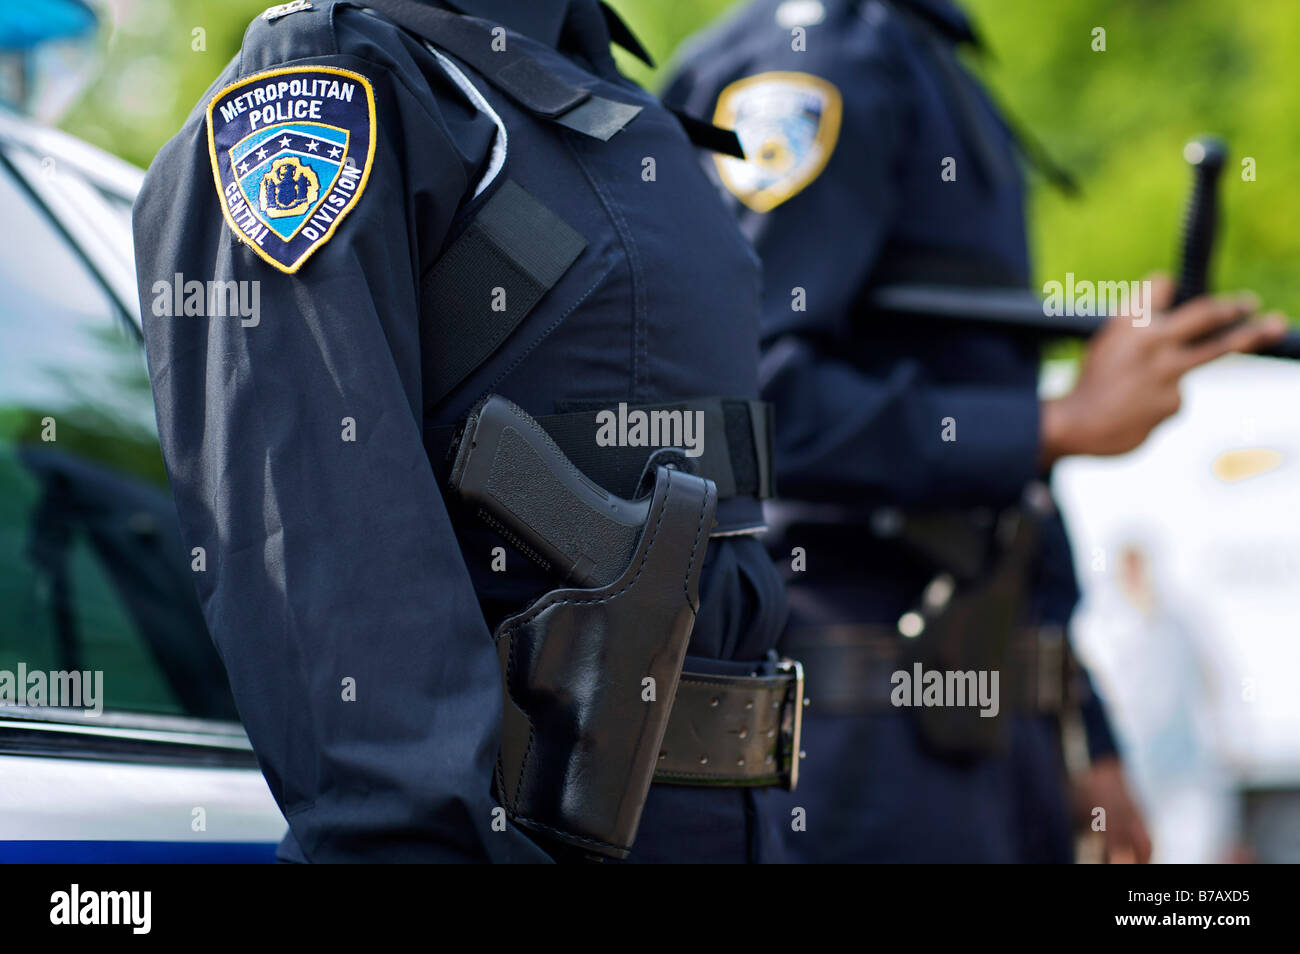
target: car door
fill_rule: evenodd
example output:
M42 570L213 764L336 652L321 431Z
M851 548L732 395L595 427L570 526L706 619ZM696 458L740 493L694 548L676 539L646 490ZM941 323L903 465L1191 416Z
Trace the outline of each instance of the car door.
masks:
M136 310L129 216L139 172L62 135L0 113L0 525L0 860L269 860L285 826L253 758L194 595L192 559L182 545L162 463Z

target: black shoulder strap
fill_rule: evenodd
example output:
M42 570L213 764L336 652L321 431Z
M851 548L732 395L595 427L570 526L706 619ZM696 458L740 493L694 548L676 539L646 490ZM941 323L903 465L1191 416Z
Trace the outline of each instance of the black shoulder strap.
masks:
M746 158L738 136L733 130L723 128L693 116L679 109L669 108L679 121L691 142L698 147L744 160Z
M590 91L564 81L527 54L511 45L501 46L491 27L483 22L413 0L365 0L364 4L406 30L451 53L469 65L495 87L526 110L539 118L552 121L598 139L608 140L641 112L642 107L618 102L594 95Z
M365 4L394 23L463 60L500 91L534 115L606 142L642 112L642 107L602 97L564 81L524 52L512 47L500 48L491 27L480 21L413 0L363 0ZM735 133L673 110L694 145L741 158L745 158ZM648 63L650 56L612 10L601 5L614 40Z
M586 248L586 240L514 181L506 180L495 190L467 226L421 280L424 352L431 356L423 397L425 409L431 409L489 358ZM484 22L413 0L365 0L365 4L397 25L461 59L514 102L533 115L603 141L609 140L642 111L642 107L601 97L567 82L514 46L497 44L493 28ZM710 127L715 139L723 132Z
M647 66L653 69L655 65L653 59L635 35L614 9L602 0L600 0L599 6L613 42L638 59Z
M982 47L969 25L959 31L927 13L923 8L901 0L893 0L892 9L923 41L937 73L956 111L957 122L972 151L977 170L989 184L1004 180L1014 173L1003 160L1003 153L989 137L979 105L967 79L961 72L954 48L955 43L970 42ZM1004 105L995 104L1011 134L1012 140L1026 162L1038 170L1063 193L1073 198L1080 194L1078 183L1066 169L1054 160L1040 142L1013 120ZM985 91L992 100L992 91Z
M906 24L921 42L953 110L954 119L969 150L977 173L986 186L992 187L1014 179L1016 172L1008 153L993 140L988 127L989 122L983 113L969 79L963 75L957 60L952 36L908 4L896 1L890 6L901 21Z

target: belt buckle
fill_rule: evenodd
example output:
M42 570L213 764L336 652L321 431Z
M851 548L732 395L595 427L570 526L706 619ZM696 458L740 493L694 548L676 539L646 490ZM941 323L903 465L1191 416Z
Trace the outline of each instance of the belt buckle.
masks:
M794 700L789 713L783 712L781 722L781 738L783 742L786 780L783 787L788 791L794 791L797 787L799 772L799 764L804 754L801 747L802 739L802 720L805 703L804 693L805 687L803 666L799 661L787 658L783 658L778 661L776 668L779 673L793 675L795 683Z

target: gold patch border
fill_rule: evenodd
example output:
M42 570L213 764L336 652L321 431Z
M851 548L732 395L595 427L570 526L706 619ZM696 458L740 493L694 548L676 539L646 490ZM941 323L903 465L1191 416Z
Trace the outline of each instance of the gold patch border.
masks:
M727 170L728 163L740 160L715 154L714 161L719 177L728 190L753 211L767 213L800 192L817 179L828 163L838 141L842 118L842 97L836 85L814 74L790 71L770 71L742 78L726 86L719 95L713 119L714 124L727 129L734 128L735 110L730 101L738 94L750 87L773 81L780 81L815 89L825 96L826 108L813 141L823 147L823 156L810 171L779 188L772 186L750 193L742 191L734 182Z
M260 257L284 274L294 275L313 253L329 241L340 224L363 194L370 175L378 132L373 87L365 76L350 70L324 65L278 68L254 74L224 88L213 97L206 110L206 119L209 153L215 185L224 219L237 236L246 241L247 236L238 226L230 213L221 180L216 152L213 114L216 104L230 93L243 87L272 77L294 74L325 73L343 76L356 81L365 90L370 124L368 150L360 184L348 203L341 208L325 234L305 251L289 266L284 265L251 240L242 242Z

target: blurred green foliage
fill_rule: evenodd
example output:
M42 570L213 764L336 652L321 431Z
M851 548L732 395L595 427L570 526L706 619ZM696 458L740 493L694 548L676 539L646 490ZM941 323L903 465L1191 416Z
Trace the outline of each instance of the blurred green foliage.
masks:
M1173 268L1189 180L1180 152L1185 141L1209 131L1226 139L1232 154L1221 183L1223 214L1215 281L1218 288L1254 288L1268 305L1300 316L1300 229L1296 229L1300 200L1295 184L1300 174L1300 93L1294 54L1300 31L1300 4L1293 0L1254 0L1246 5L1207 0L970 0L965 4L980 25L995 59L975 66L1001 100L1082 181L1083 199L1071 202L1049 188L1037 188L1030 220L1039 279L1060 278L1068 271L1092 280L1119 279ZM1093 29L1105 28L1106 51L1093 52ZM1242 158L1254 158L1256 181L1243 181Z
M1074 202L1037 183L1031 227L1040 282L1072 272L1080 279L1117 280L1172 267L1188 181L1180 147L1192 135L1210 131L1226 137L1235 157L1223 180L1224 224L1217 274L1219 287L1255 287L1267 303L1300 315L1300 232L1297 228L1300 172L1300 89L1292 56L1300 29L1300 1L1253 0L1247 5L1200 0L965 0L992 52L970 62L1006 106L1083 183L1084 197ZM67 129L143 166L174 131L239 45L245 26L270 0L110 0L116 22L105 34L102 76L65 120ZM728 0L611 0L661 65L651 72L626 55L619 60L632 77L653 87L678 43L727 8ZM1255 158L1257 181L1243 182L1237 160ZM1096 28L1105 29L1106 51L1093 51Z

